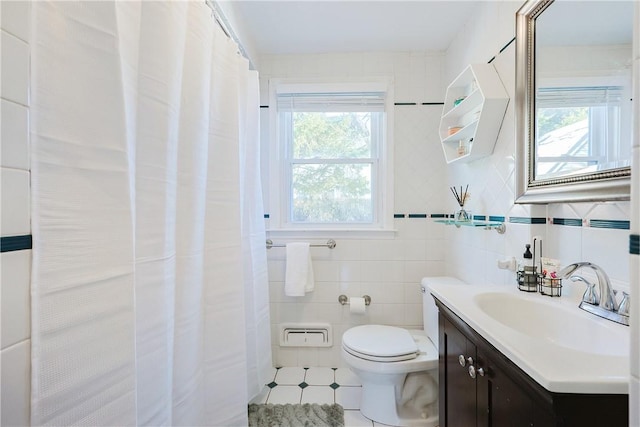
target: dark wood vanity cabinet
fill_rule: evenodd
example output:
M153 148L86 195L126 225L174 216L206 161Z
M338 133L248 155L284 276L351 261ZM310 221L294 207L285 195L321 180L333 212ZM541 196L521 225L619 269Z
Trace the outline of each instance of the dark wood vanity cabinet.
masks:
M440 427L479 427L560 426L564 427L581 426L628 426L628 395L561 394L547 391L445 306L436 299L439 310L439 397Z

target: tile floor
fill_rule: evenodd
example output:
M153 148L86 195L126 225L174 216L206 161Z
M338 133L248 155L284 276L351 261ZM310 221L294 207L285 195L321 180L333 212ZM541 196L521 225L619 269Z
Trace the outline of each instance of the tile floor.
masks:
M259 398L255 399L252 403L270 403L275 404L298 403L311 403L330 404L337 403L343 406L345 414L345 427L359 427L363 426L372 427L385 426L384 424L376 423L363 416L359 411L361 391L362 387L355 375L347 368L333 368L313 367L309 368L293 367L273 368L273 377L271 382L265 385L265 389Z

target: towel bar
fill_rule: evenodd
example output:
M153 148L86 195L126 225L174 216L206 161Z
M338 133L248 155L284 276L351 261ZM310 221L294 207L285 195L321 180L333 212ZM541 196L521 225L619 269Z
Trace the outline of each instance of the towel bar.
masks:
M329 239L326 243L322 244L310 244L310 247L327 247L330 249L332 249L336 247L336 241L333 239ZM266 243L266 247L267 249L271 249L273 247L284 247L287 245L283 244L274 244L272 240L267 238Z

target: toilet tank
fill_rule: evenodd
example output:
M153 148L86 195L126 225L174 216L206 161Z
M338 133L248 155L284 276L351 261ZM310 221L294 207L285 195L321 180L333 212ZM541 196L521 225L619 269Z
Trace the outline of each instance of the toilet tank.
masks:
M438 310L435 304L433 297L429 291L429 286L432 284L463 284L465 283L453 277L440 276L436 277L425 277L421 280L423 300L423 318L424 330L437 349L439 344L438 341Z

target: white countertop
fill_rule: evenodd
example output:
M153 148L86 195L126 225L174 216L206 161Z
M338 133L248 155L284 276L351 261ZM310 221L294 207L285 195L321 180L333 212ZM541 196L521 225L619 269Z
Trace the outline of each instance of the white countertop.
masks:
M552 297L519 291L516 286L492 286L436 284L429 286L430 292L483 337L547 390L559 393L589 393L628 394L629 372L629 328L598 317L578 308L578 302L567 297ZM516 307L533 307L536 313L542 312L551 314L519 329L517 325L523 325L523 318L513 319L508 316L520 316L535 317ZM497 315L489 315L479 301L491 303L491 299L516 302L496 309ZM522 331L531 326L529 333ZM550 317L554 323L550 324Z

